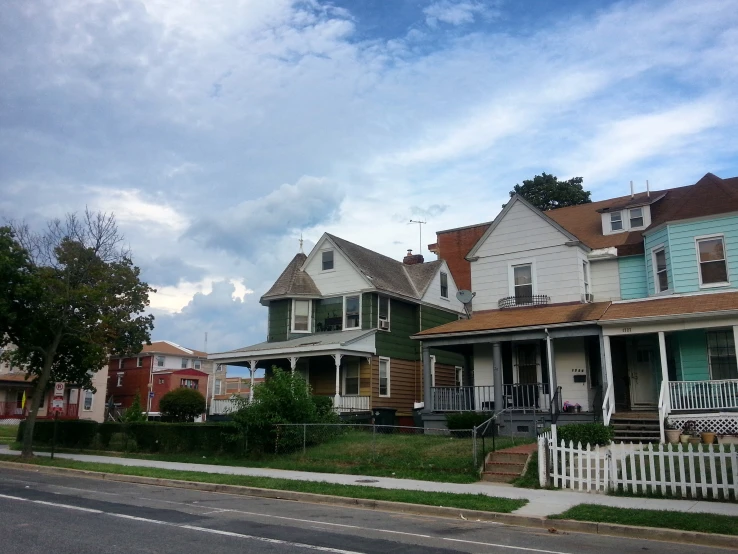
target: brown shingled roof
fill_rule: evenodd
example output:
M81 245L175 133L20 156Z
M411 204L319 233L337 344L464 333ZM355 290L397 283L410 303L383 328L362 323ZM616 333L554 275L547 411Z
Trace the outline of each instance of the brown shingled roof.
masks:
M189 348L183 350L184 347L179 347L167 341L156 341L149 345L144 345L140 353L153 354L163 354L179 356L186 355L204 358L207 358L207 353ZM186 350L193 351L190 355Z
M738 291L728 293L720 293L693 295L689 296L661 298L652 300L621 303L613 303L601 318L603 322L615 320L667 316L674 315L691 314L738 310Z
M307 258L303 252L297 254L285 269L270 289L262 296L262 300L272 297L277 297L289 295L320 296L320 292L310 275L303 271L301 268Z
M475 312L471 318L452 322L430 329L421 332L416 335L421 337L448 334L453 333L458 334L510 329L522 327L541 326L567 323L596 322L605 312L610 304L609 302L583 304L579 303L553 305L542 307L518 308Z

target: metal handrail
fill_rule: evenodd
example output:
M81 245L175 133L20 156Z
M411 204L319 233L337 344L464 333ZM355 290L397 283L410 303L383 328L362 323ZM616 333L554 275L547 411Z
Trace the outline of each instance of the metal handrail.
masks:
M510 296L501 298L498 302L498 308L502 309L520 306L540 306L550 304L550 297L546 295L533 295L531 296Z

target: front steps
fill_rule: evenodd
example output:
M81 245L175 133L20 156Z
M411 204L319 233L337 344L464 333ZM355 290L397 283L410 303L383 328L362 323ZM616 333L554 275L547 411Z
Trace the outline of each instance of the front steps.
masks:
M638 443L658 443L660 440L660 427L657 413L649 412L625 412L621 413L613 413L610 423L614 430L613 442Z
M537 444L531 444L523 445L488 453L481 476L482 480L486 481L504 483L510 483L523 474L530 456L537 451Z

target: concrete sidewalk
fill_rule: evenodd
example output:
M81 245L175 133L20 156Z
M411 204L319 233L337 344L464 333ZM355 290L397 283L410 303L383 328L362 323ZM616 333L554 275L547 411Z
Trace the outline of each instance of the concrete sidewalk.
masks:
M529 500L528 504L514 512L521 515L546 516L560 513L575 505L586 503L617 507L709 513L738 516L738 503L708 502L703 501L618 497L601 494L559 491L524 489L502 484L483 482L471 484L460 484L356 475L319 473L273 469L186 463L78 454L55 454L59 458L96 463L220 474L238 475L333 483L337 484L370 486L389 489L400 489L435 492L482 494L490 496ZM0 444L0 454L19 455L19 451L12 451ZM49 456L49 453L36 453L41 456Z

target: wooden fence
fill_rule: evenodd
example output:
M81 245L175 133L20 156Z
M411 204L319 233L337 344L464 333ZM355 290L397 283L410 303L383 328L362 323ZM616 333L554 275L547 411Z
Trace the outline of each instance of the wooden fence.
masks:
M539 478L542 486L550 484L558 488L591 492L621 492L638 495L653 495L720 500L738 500L738 452L735 445L709 445L631 444L619 443L604 447L558 442L555 437L548 433L539 437Z

